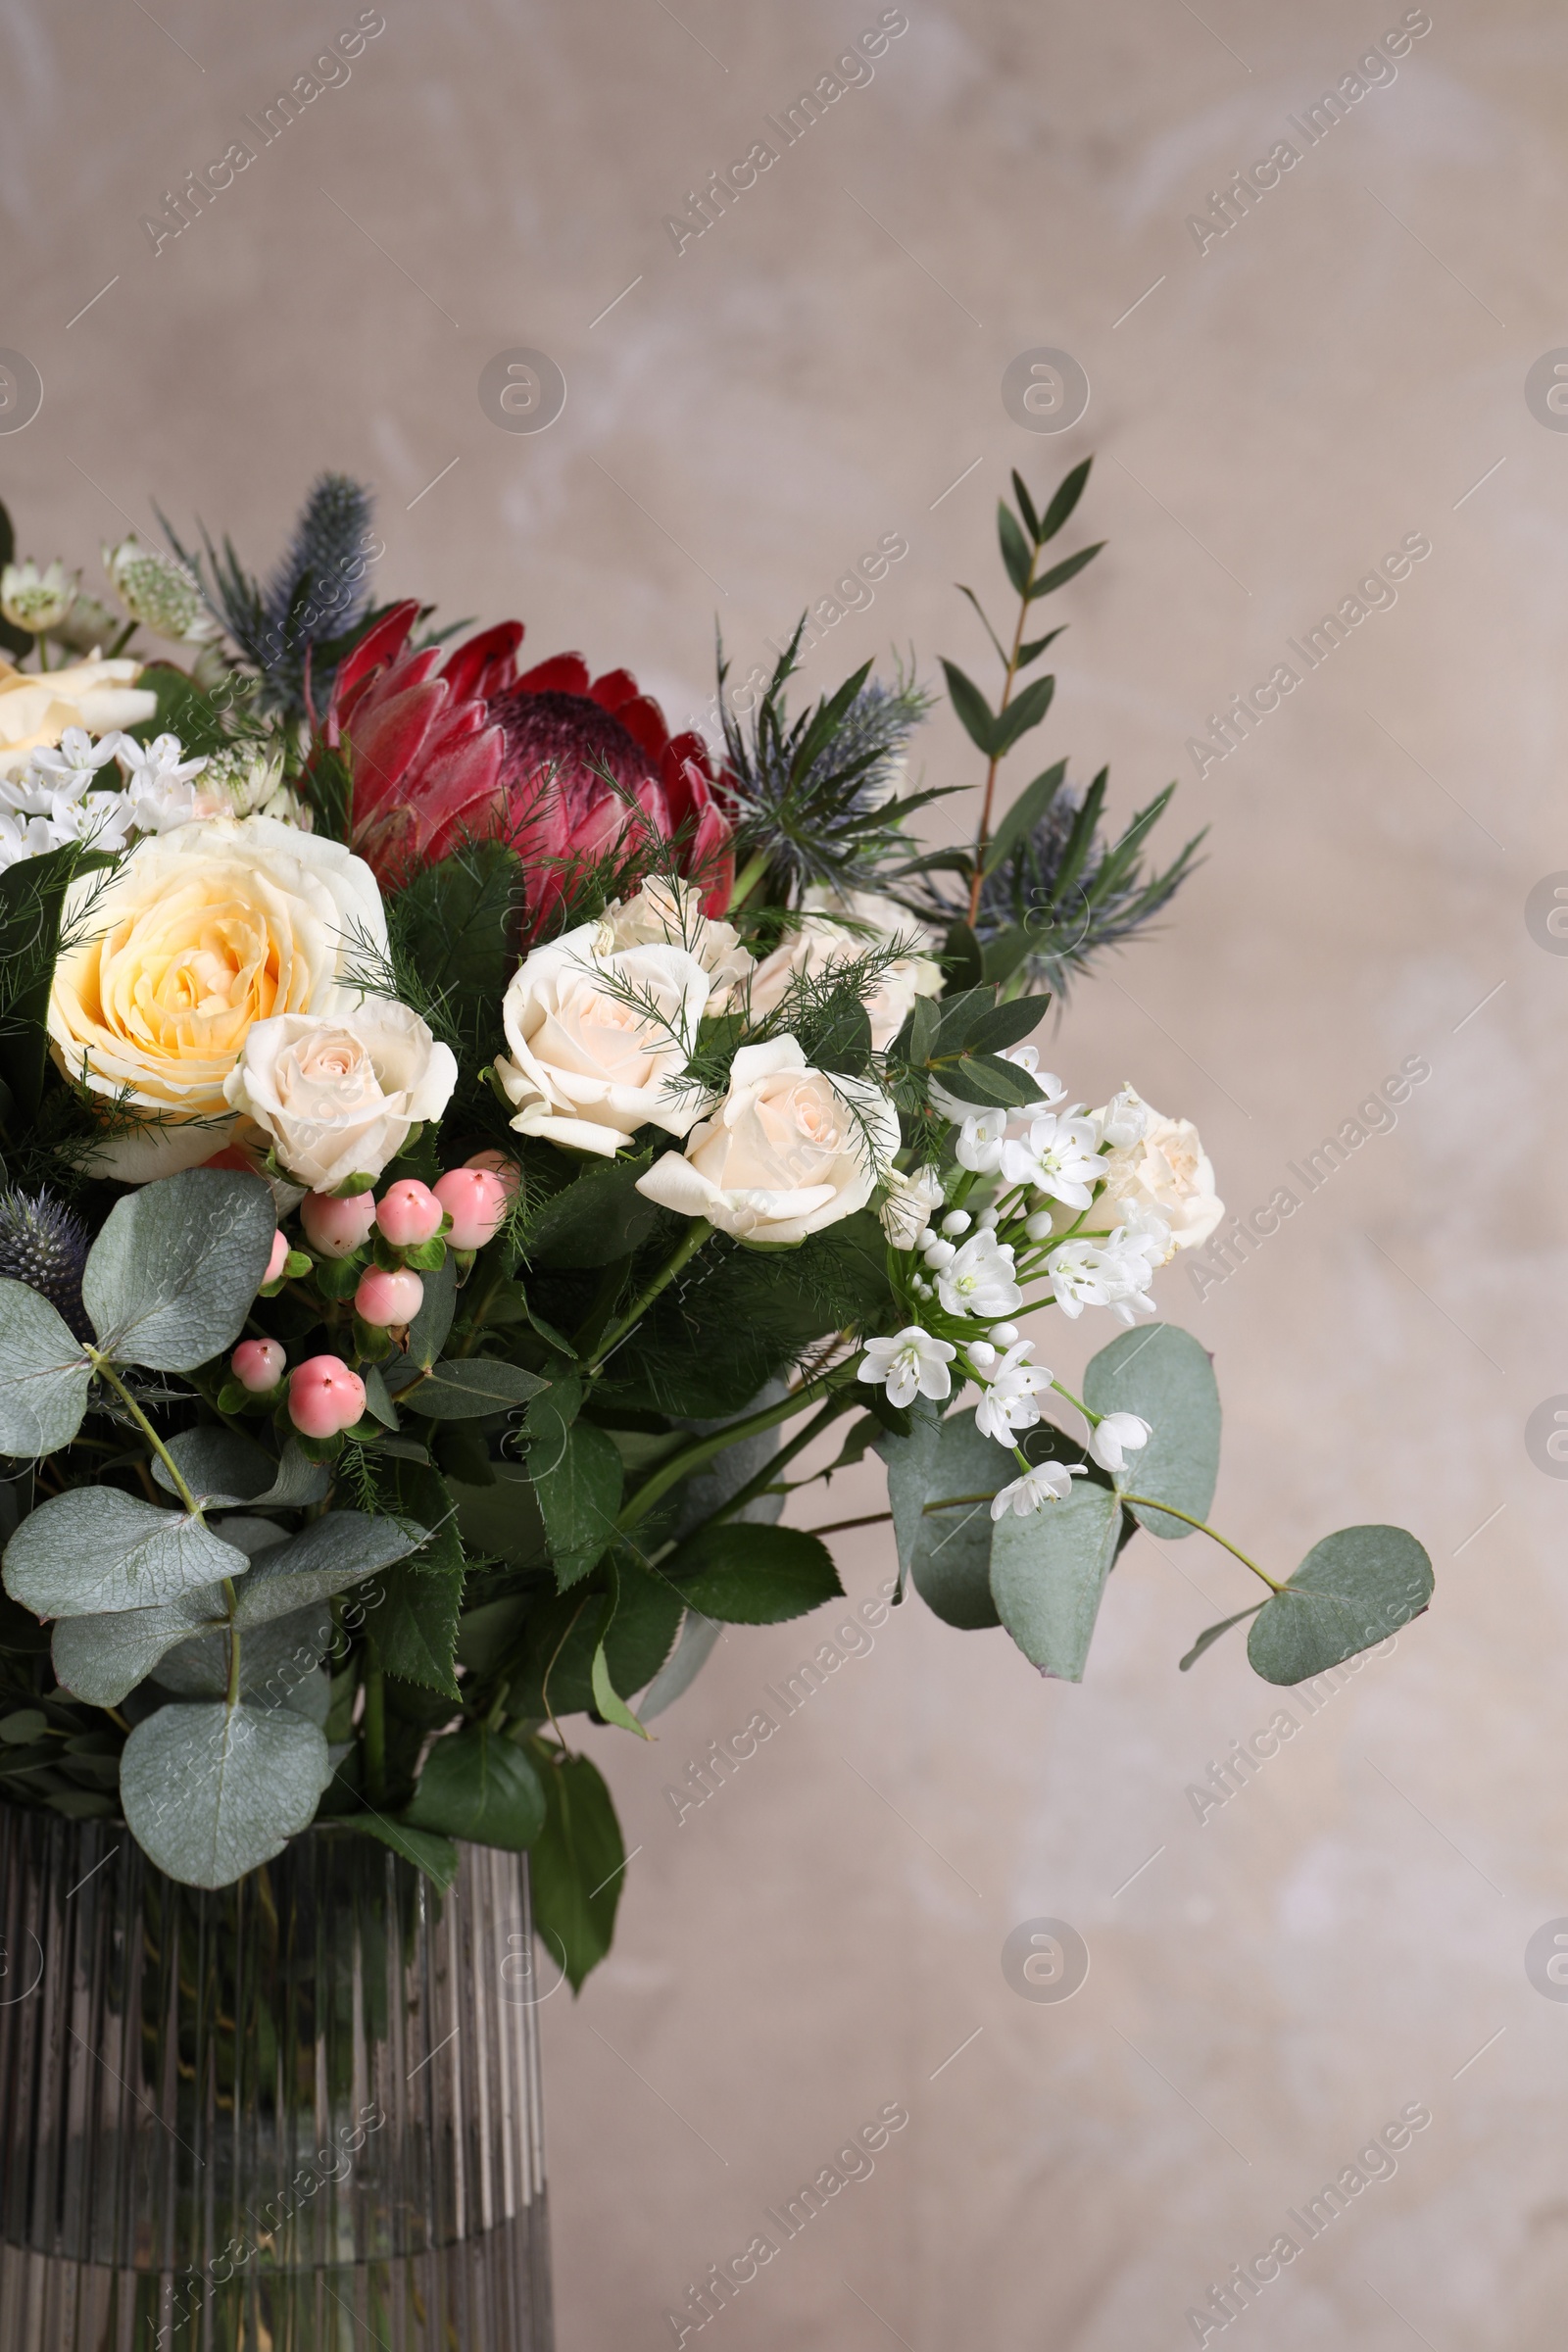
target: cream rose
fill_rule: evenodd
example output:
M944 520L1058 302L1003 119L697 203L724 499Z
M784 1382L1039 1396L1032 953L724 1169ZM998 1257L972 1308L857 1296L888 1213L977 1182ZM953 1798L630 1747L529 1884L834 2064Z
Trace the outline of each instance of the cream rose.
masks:
M133 686L142 664L132 660L91 660L45 673L22 673L0 659L0 779L21 775L34 750L58 747L67 728L78 726L94 737L136 725L156 714L156 696Z
M900 1142L899 1117L887 1098L867 1082L832 1078L809 1067L798 1040L789 1036L737 1052L725 1100L691 1134L684 1153L665 1152L636 1184L639 1191L662 1205L756 1245L791 1246L865 1205Z
M654 875L627 902L612 904L605 917L614 951L648 945L671 945L682 948L698 959L717 992L745 979L755 968L754 960L731 924L704 916L701 910L702 892L697 885Z
M1146 1114L1143 1132L1137 1140L1118 1145L1101 1160L1106 1189L1096 1201L1096 1223L1106 1216L1112 1226L1126 1208L1152 1208L1167 1221L1176 1250L1202 1245L1224 1217L1224 1204L1215 1192L1213 1169L1192 1121L1171 1119L1144 1104L1129 1086L1105 1108L1093 1114L1103 1133L1108 1122L1127 1130L1138 1122L1129 1114L1135 1106Z
M442 1116L459 1075L454 1054L408 1006L369 996L344 1016L288 1013L253 1023L223 1091L230 1105L262 1130L288 1175L314 1192L330 1192L356 1174L376 1178L405 1146L413 1125Z
M494 1063L504 1092L516 1110L511 1126L520 1134L541 1136L568 1149L612 1156L647 1122L677 1136L686 1135L703 1106L699 1093L680 1082L713 983L696 956L673 944L651 944L616 950L610 925L590 922L528 956L510 983L502 1009L512 1054Z
M195 822L142 842L108 881L84 876L67 897L66 933L86 932L58 961L48 1015L51 1049L63 1072L124 1112L158 1114L137 1132L106 1137L93 1148L94 1170L138 1184L201 1162L225 1146L235 1122L225 1088L254 1024L286 1014L345 1016L362 997L347 977L358 962L386 954L387 930L380 894L368 867L342 846L269 818Z
M801 924L756 968L748 996L753 1014L761 1015L775 1009L799 972L822 973L834 963L854 959L874 949L895 948L901 951L865 1001L875 1048L880 1052L892 1044L918 996L938 996L943 986L942 968L926 951L936 943L932 932L894 901L869 893L836 894L814 889L806 894Z

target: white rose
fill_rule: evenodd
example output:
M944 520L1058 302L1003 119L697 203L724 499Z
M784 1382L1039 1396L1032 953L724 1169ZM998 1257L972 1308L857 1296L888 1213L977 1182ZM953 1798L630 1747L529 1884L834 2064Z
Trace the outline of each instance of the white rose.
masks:
M265 817L195 822L142 842L108 880L92 874L74 884L66 902L65 935L87 932L57 963L47 1019L52 1053L66 1075L131 1115L142 1109L165 1122L102 1139L92 1147L93 1171L137 1184L200 1163L226 1146L235 1121L224 1090L254 1024L286 1014L343 1016L361 1001L353 969L387 954L386 916L371 869L341 845Z
M680 1080L713 985L698 956L675 945L654 944L615 950L610 925L589 923L527 956L508 987L502 1012L512 1054L494 1064L508 1099L516 1108L513 1129L578 1151L612 1156L647 1122L683 1137L700 1114L701 1096Z
M224 1090L229 1103L263 1130L287 1174L313 1191L329 1193L355 1173L376 1178L403 1148L414 1125L442 1116L459 1075L454 1054L407 1005L370 996L341 1017L290 1013L254 1023Z
M605 918L615 951L646 945L674 945L694 956L710 977L715 993L745 979L755 968L754 959L731 924L705 916L701 910L702 892L696 884L653 875L627 902L611 904Z
M797 973L817 973L879 949L894 948L902 952L884 971L866 1001L875 1050L882 1051L892 1044L918 996L939 996L943 986L942 968L926 951L936 944L936 934L893 901L870 893L834 894L815 888L806 894L801 924L756 969L748 998L753 1013L762 1015L777 1007Z
M20 775L33 751L58 746L68 727L77 727L96 737L142 723L157 713L156 696L133 685L143 666L134 660L91 660L45 673L22 673L0 659L0 778Z
M1111 1105L1092 1115L1102 1122L1117 1110L1128 1124L1134 1105L1147 1115L1141 1138L1115 1148L1100 1161L1106 1188L1096 1202L1097 1218L1103 1212L1113 1225L1124 1209L1154 1209L1169 1225L1172 1245L1178 1250L1201 1246L1215 1230L1224 1215L1224 1204L1215 1192L1213 1169L1192 1121L1170 1119L1142 1103L1130 1088L1124 1088Z
M903 1250L911 1250L945 1198L942 1183L933 1168L923 1167L908 1174L891 1168L883 1179L885 1199L878 1215L890 1246Z
M865 1205L900 1142L898 1115L885 1096L868 1082L830 1077L809 1067L798 1040L788 1036L736 1053L727 1097L691 1134L684 1154L667 1152L636 1183L639 1191L662 1205L756 1245L791 1246Z

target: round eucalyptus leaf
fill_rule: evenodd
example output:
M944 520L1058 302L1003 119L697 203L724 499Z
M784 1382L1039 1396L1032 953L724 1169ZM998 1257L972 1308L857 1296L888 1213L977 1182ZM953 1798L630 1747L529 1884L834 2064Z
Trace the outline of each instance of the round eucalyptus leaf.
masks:
M121 1794L125 1820L138 1843L160 1869L184 1884L207 1887L225 1886L281 1852L288 1839L308 1828L331 1774L326 1740L319 1727L286 1706L273 1710L215 1703L168 1705L133 1728L121 1758Z
M156 1668L169 1650L224 1616L224 1598L220 1586L199 1588L163 1606L60 1619L52 1630L52 1660L58 1681L77 1697L100 1706L118 1705Z
M1104 1583L1114 1557L1121 1508L1115 1493L1084 1479L1061 1501L1048 1501L1023 1518L1009 1511L992 1529L991 1585L1002 1623L1030 1661L1051 1678L1081 1682Z
M83 1416L92 1371L83 1348L51 1303L25 1284L0 1278L0 1453L23 1459L43 1456L70 1443Z
M268 1622L327 1598L416 1550L427 1539L427 1531L412 1523L351 1511L333 1511L308 1525L297 1535L261 1552L239 1592L235 1622L243 1629Z
M1278 1594L1272 1595L1254 1620L1248 1642L1249 1660L1261 1678L1280 1685L1298 1684L1382 1642L1428 1606L1435 1582L1428 1553L1407 1531L1388 1525L1365 1525L1335 1532L1314 1546Z
M290 1509L324 1498L330 1483L327 1466L312 1462L290 1439L279 1459L244 1432L205 1425L182 1432L169 1441L169 1450L185 1484L203 1509L247 1505ZM153 1478L167 1493L177 1493L165 1462L155 1456L152 1465Z
M925 1504L951 1496L990 1495L1014 1475L1016 1467L1006 1450L977 1430L973 1408L944 1418L923 1466L924 1487L916 1504L908 1565L912 1581L924 1600L941 1619L961 1630L984 1630L1002 1623L990 1583L993 1530L988 1500L960 1502L949 1510L929 1511ZM890 1493L897 1474L889 1461Z
M1119 1483L1125 1490L1169 1502L1196 1519L1206 1519L1217 1482L1221 1428L1220 1400L1209 1354L1191 1334L1174 1325L1158 1324L1128 1331L1093 1357L1084 1374L1084 1400L1101 1416L1120 1411L1136 1413L1152 1426L1148 1445L1130 1456ZM1186 1521L1143 1505L1129 1505L1139 1522L1160 1541L1177 1541L1195 1532Z
M189 1371L232 1346L266 1275L278 1221L270 1192L260 1178L231 1171L196 1168L144 1186L113 1206L89 1254L83 1276L82 1297L103 1350L113 1357L159 1371Z
M74 1489L45 1502L21 1522L4 1554L4 1582L12 1597L41 1617L62 1618L155 1607L199 1588L246 1574L247 1554L222 1541L201 1522L175 1510L164 1510L111 1487Z

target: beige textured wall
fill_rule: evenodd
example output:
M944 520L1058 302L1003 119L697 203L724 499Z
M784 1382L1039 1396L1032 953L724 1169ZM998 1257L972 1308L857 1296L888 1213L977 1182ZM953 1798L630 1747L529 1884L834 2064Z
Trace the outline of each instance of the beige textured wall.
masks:
M1267 2347L1556 2346L1568 2257L1567 2013L1526 1981L1526 1939L1568 1907L1562 1740L1564 1488L1526 1455L1526 1417L1567 1386L1559 1048L1568 967L1525 929L1530 888L1567 864L1558 712L1568 443L1526 408L1525 370L1561 338L1568 24L1545 0L1432 0L1433 30L1256 209L1201 258L1183 220L1403 14L1345 0L1105 0L1099 7L907 0L909 29L718 225L677 257L661 219L879 16L874 2L384 6L385 31L199 220L155 257L138 218L299 73L355 9L177 0L91 9L11 3L0 25L1 337L41 370L44 409L0 454L25 549L80 560L150 507L223 526L261 563L318 465L364 472L380 490L386 588L529 626L529 646L631 664L682 715L707 699L714 611L742 666L884 532L911 551L812 662L813 683L894 645L981 662L954 578L993 584L991 502L1013 463L1039 487L1094 449L1089 523L1111 547L1072 596L1051 741L1084 774L1108 758L1119 810L1179 774L1181 815L1212 824L1209 860L1163 935L1111 963L1054 1033L1053 1057L1091 1100L1124 1077L1200 1120L1231 1202L1250 1209L1406 1055L1433 1069L1399 1117L1201 1304L1178 1267L1162 1303L1215 1350L1229 1414L1222 1520L1283 1568L1331 1525L1387 1517L1414 1525L1438 1565L1438 1604L1200 1828L1184 1789L1275 1710L1234 1642L1178 1677L1195 1630L1248 1598L1246 1574L1210 1547L1133 1545L1114 1579L1085 1687L1043 1686L999 1634L959 1637L910 1605L705 1807L677 1828L661 1787L805 1653L815 1627L734 1634L649 1753L598 1737L634 1846L616 1954L580 2000L547 2003L548 2109L564 2352L672 2341L662 2313L888 2101L911 2123L713 2325L706 2342L1112 2352L1194 2340L1183 2312L1410 2101L1434 2123L1265 2293L1244 2328ZM1198 780L1185 739L1409 532L1434 551L1241 751ZM998 397L1004 364L1035 345L1064 346L1091 377L1088 416L1054 439L1022 431ZM1088 1984L1062 2006L1018 1998L999 1964L1010 1929L1046 1914L1072 1922L1094 1956ZM503 434L477 405L479 368L514 345L549 352L570 392L548 433ZM969 781L974 763L945 719L927 737L928 780ZM873 1592L889 1564L878 1539L843 1543L851 1592ZM832 1516L869 1506L870 1475L834 1486ZM1051 1338L1060 1368L1111 1332Z

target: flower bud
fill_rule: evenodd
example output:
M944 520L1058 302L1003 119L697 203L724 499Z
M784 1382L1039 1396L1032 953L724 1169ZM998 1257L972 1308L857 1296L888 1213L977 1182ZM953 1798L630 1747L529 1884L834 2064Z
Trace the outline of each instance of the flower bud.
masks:
M289 1253L289 1245L280 1227L275 1233L271 1251L267 1271L264 1277L264 1286L274 1283L282 1276Z
M942 1270L952 1263L957 1253L955 1244L950 1241L935 1239L924 1247L923 1255L925 1264L933 1270Z
M440 1230L444 1214L443 1204L427 1187L416 1180L405 1179L394 1184L380 1199L375 1211L375 1222L383 1238L396 1248L416 1247L433 1238Z
M969 1212L961 1209L956 1209L943 1216L940 1230L945 1236L957 1237L967 1232L972 1222Z
M265 1394L277 1386L286 1364L286 1351L279 1342L270 1339L247 1339L234 1348L230 1360L230 1369L236 1381L251 1394Z
M289 1377L288 1414L293 1426L304 1435L318 1440L334 1436L358 1422L366 1409L366 1393L363 1381L338 1356L323 1354L306 1360Z
M505 1220L512 1192L498 1171L469 1164L443 1174L434 1187L434 1198L453 1220L447 1239L455 1250L477 1250L492 1240Z
M423 1296L423 1284L418 1274L410 1270L391 1271L379 1266L371 1266L362 1278L355 1293L355 1310L367 1324L379 1328L408 1325L418 1311Z
M321 1194L310 1193L300 1204L301 1223L312 1247L324 1257L343 1258L367 1242L375 1220L375 1200L369 1190L344 1200Z
M1014 1323L1007 1322L992 1326L991 1339L1004 1348L1009 1348L1016 1343L1019 1337L1018 1327Z

